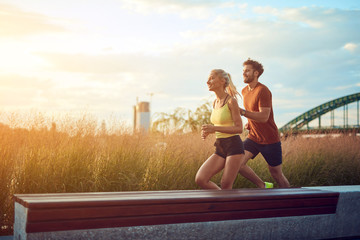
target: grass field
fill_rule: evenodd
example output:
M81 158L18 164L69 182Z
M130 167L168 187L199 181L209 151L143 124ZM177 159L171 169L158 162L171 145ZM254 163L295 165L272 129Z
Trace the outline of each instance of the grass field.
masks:
M76 119L65 118L55 124L44 120L41 115L29 122L27 128L20 128L16 125L11 126L0 124L0 224L1 228L0 235L10 235L13 222L13 194L24 193L90 192L97 191L135 191L197 189L194 179L196 172L205 159L213 153L213 148L214 136L202 142L199 133L177 134L166 135L153 133L145 135L137 134L131 134L114 121L113 124L108 122L106 127L98 125L95 119L84 117ZM328 137L316 139L297 137L291 137L282 141L283 153L283 170L292 187L360 184L360 137L341 136L336 138ZM265 162L261 155L248 163L264 181L273 181L270 176ZM252 188L256 186L239 175L233 188ZM218 183L222 174L218 174L213 180Z

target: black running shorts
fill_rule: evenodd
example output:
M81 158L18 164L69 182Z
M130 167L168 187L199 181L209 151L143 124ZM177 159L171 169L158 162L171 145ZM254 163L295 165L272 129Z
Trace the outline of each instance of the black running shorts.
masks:
M239 135L237 135L227 138L217 138L214 144L215 148L216 146L215 154L216 154L224 158L226 158L228 156L240 154L244 154L244 146L242 141Z

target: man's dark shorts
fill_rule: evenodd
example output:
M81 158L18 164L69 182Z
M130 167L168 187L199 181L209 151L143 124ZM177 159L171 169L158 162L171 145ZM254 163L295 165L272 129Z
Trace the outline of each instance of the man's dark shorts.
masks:
M250 152L254 155L252 159L256 157L260 151L264 158L270 166L274 167L279 165L282 164L282 153L281 142L279 142L272 144L259 144L255 142L248 138L244 141L244 146L245 150Z
M239 135L237 135L227 138L217 138L214 144L215 148L216 146L215 154L216 154L224 158L226 158L228 156L240 154L244 154L244 146L242 141Z

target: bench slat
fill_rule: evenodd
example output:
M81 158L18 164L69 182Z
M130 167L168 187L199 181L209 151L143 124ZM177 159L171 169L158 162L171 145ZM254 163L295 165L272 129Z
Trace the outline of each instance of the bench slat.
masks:
M206 200L217 201L221 202L232 201L240 199L244 200L277 199L281 199L285 197L288 199L295 198L310 198L318 196L327 197L335 196L336 193L328 191L313 190L307 189L300 189L296 188L294 189L242 189L217 191L211 190L204 190L192 191L188 190L168 191L156 191L105 193L101 194L97 193L73 193L51 194L19 194L15 195L15 201L29 208L42 208L40 209L59 207L85 207L122 205L137 204L141 205L146 204L163 204L172 201L173 203L196 202L203 202Z
M26 229L27 233L36 232L58 231L65 230L90 229L102 228L123 227L167 224L182 223L197 222L218 221L227 220L250 219L254 218L277 217L299 216L321 214L335 213L336 209L336 206L329 206L325 207L307 208L283 209L264 210L242 211L219 212L203 214L196 213L190 214L183 214L152 216L146 216L139 218L135 217L119 218L113 218L87 219L68 221L42 222L38 222L28 223Z
M331 198L316 198L273 200L251 201L241 201L227 202L223 203L215 202L190 203L186 204L172 204L140 205L117 206L95 207L69 208L43 209L29 209L28 222L41 221L62 220L99 218L116 217L143 216L152 215L152 216L165 214L198 213L229 211L239 211L257 209L270 209L285 208L304 207L327 206L334 206L337 202L337 197L333 197Z

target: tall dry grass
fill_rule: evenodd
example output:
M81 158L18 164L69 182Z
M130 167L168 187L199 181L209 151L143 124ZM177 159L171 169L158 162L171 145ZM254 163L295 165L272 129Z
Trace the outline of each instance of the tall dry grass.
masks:
M330 134L328 137L320 138L309 138L295 137L289 138L282 142L284 163L284 171L289 180L294 187L309 186L348 185L356 185L360 184L360 138L355 136L341 135L338 137L332 137Z
M164 190L197 189L194 179L196 172L205 159L213 153L214 136L202 142L199 134L192 133L163 135L158 133L146 134L132 134L117 121L113 119L101 124L94 118L86 114L77 118L65 116L56 119L37 113L28 116L9 114L7 125L0 125L0 222L0 235L11 234L11 227L13 223L13 195L23 193L91 192ZM359 172L360 168L360 139L355 137L326 138L322 139L305 139L298 137L289 138L282 142L284 161L283 169L292 186L360 184ZM248 163L260 177L267 181L272 181L266 163L259 155ZM248 188L256 186L239 175L233 188ZM221 174L217 174L213 180L219 184Z

